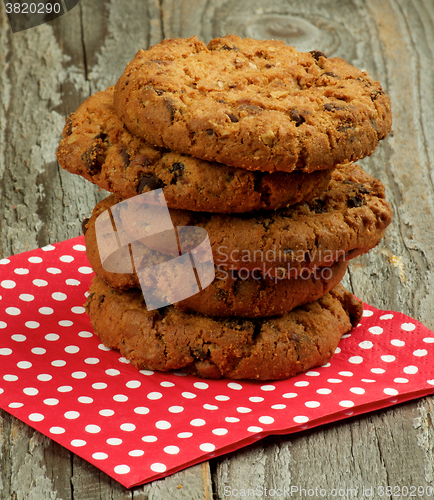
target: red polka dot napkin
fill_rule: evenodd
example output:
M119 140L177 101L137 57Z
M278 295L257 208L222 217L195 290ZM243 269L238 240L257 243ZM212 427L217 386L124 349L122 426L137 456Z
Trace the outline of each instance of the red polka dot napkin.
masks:
M83 237L0 260L0 404L2 408L82 457L127 487L151 481L212 457L236 450L269 434L291 433L388 406L434 392L434 365L428 361L434 357L434 333L418 322L400 313L380 311L366 304L362 323L343 338L331 363L288 380L270 383L222 380L204 380L178 373L159 373L146 370L136 371L118 352L105 348L94 335L83 305L93 273L86 258Z

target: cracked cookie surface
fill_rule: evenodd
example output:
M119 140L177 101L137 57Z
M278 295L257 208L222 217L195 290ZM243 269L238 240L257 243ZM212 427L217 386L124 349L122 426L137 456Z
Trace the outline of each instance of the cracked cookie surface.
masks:
M271 40L261 41L229 35L209 41L208 47L196 37L165 40L147 50L140 50L127 67L116 85L115 108L119 117L130 131L155 145L197 157L251 170L276 171L292 171L297 168L309 172L349 161L355 161L373 153L378 143L390 131L392 118L390 101L378 82L372 80L366 72L358 70L340 58L328 58L320 52L301 53L279 41Z
M265 173L230 167L217 162L209 162L153 146L127 131L113 109L114 86L104 91L98 92L85 101L68 119L63 131L63 138L58 148L57 158L61 167L72 173L77 174L106 190L127 198L162 187L169 208L225 213L280 208L313 198L325 190L330 179L332 169L322 170L308 174L301 172L288 173L284 172Z
M140 291L134 289L121 292L110 288L102 279L95 277L91 286L85 307L90 317L94 331L105 345L117 349L138 369L148 369L164 371L182 369L205 378L219 378L271 380L284 379L328 362L335 350L342 335L351 330L360 320L363 308L361 303L340 284L320 299L300 307L283 316L252 320L237 318L216 319L193 313L185 313L171 306L150 312L146 310Z

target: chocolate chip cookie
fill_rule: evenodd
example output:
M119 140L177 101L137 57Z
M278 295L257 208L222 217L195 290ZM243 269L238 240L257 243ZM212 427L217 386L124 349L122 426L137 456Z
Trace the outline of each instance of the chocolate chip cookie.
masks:
M332 167L339 163L356 160L372 154L378 143L391 130L391 107L389 99L378 82L372 80L368 74L355 68L340 58L329 58L318 50L303 54L277 40L261 41L229 35L209 41L208 47L196 37L165 40L147 50L140 50L127 67L116 85L115 108L118 115L131 132L155 145L207 160L252 170L273 171L290 171L300 169L306 172Z
M119 350L136 368L166 371L182 369L205 378L219 378L271 380L284 379L328 362L335 350L342 335L358 323L362 314L362 303L340 285L318 300L297 308L283 316L264 319L249 320L240 318L217 319L193 313L185 313L171 306L151 312L146 310L140 291L135 289L121 292L110 288L102 279L95 277L91 286L85 307L90 317L94 331L105 345Z
M63 131L63 137L57 152L58 163L69 172L80 175L102 188L126 198L161 187L170 208L223 213L234 212L244 212L261 209L276 209L310 199L322 193L327 187L331 174L331 169L318 171L308 174L301 172L276 172L272 173L252 172L202 160L167 150L156 148L127 131L114 112L113 104L114 86L105 91L96 93L81 105L78 110L69 117Z

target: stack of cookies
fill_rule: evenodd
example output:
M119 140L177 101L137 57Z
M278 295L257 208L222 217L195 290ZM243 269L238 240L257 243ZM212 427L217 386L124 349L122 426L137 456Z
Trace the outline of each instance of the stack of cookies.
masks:
M329 361L342 335L359 322L363 305L341 285L349 260L377 246L392 218L382 184L352 162L370 154L391 129L390 101L377 81L338 58L328 58L320 52L301 53L279 41L260 41L229 36L212 40L207 46L196 38L166 40L136 55L115 86L95 94L68 118L57 154L59 165L113 193L96 206L91 217L83 222L88 258L96 274L86 304L95 332L105 345L118 349L137 368L164 370L182 369L206 378L277 380L286 378ZM152 309L146 306L140 271L177 257L160 238L137 240L135 250L121 244L122 236L114 221L115 210L130 199L137 227L145 226L142 195L162 190L174 228L197 227L207 232L214 265L212 282L174 304ZM104 216L121 249L106 260L106 246L97 226ZM178 244L179 250L193 252L199 241L186 246ZM180 276L165 276L166 281L181 282ZM148 284L159 293L159 284Z

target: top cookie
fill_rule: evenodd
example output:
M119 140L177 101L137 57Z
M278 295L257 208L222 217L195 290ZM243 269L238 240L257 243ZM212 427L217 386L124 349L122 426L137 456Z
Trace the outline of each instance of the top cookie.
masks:
M331 167L347 160L353 161L372 154L378 142L386 136L391 127L391 110L390 101L378 82L373 81L366 73L355 68L339 58L328 58L320 52L301 53L279 41L260 41L228 35L211 41L207 46L196 37L165 40L145 51L141 49L130 63L116 85L115 108L118 115L130 131L155 145L203 159L252 170L272 171L279 170L288 172L298 169L308 172Z

